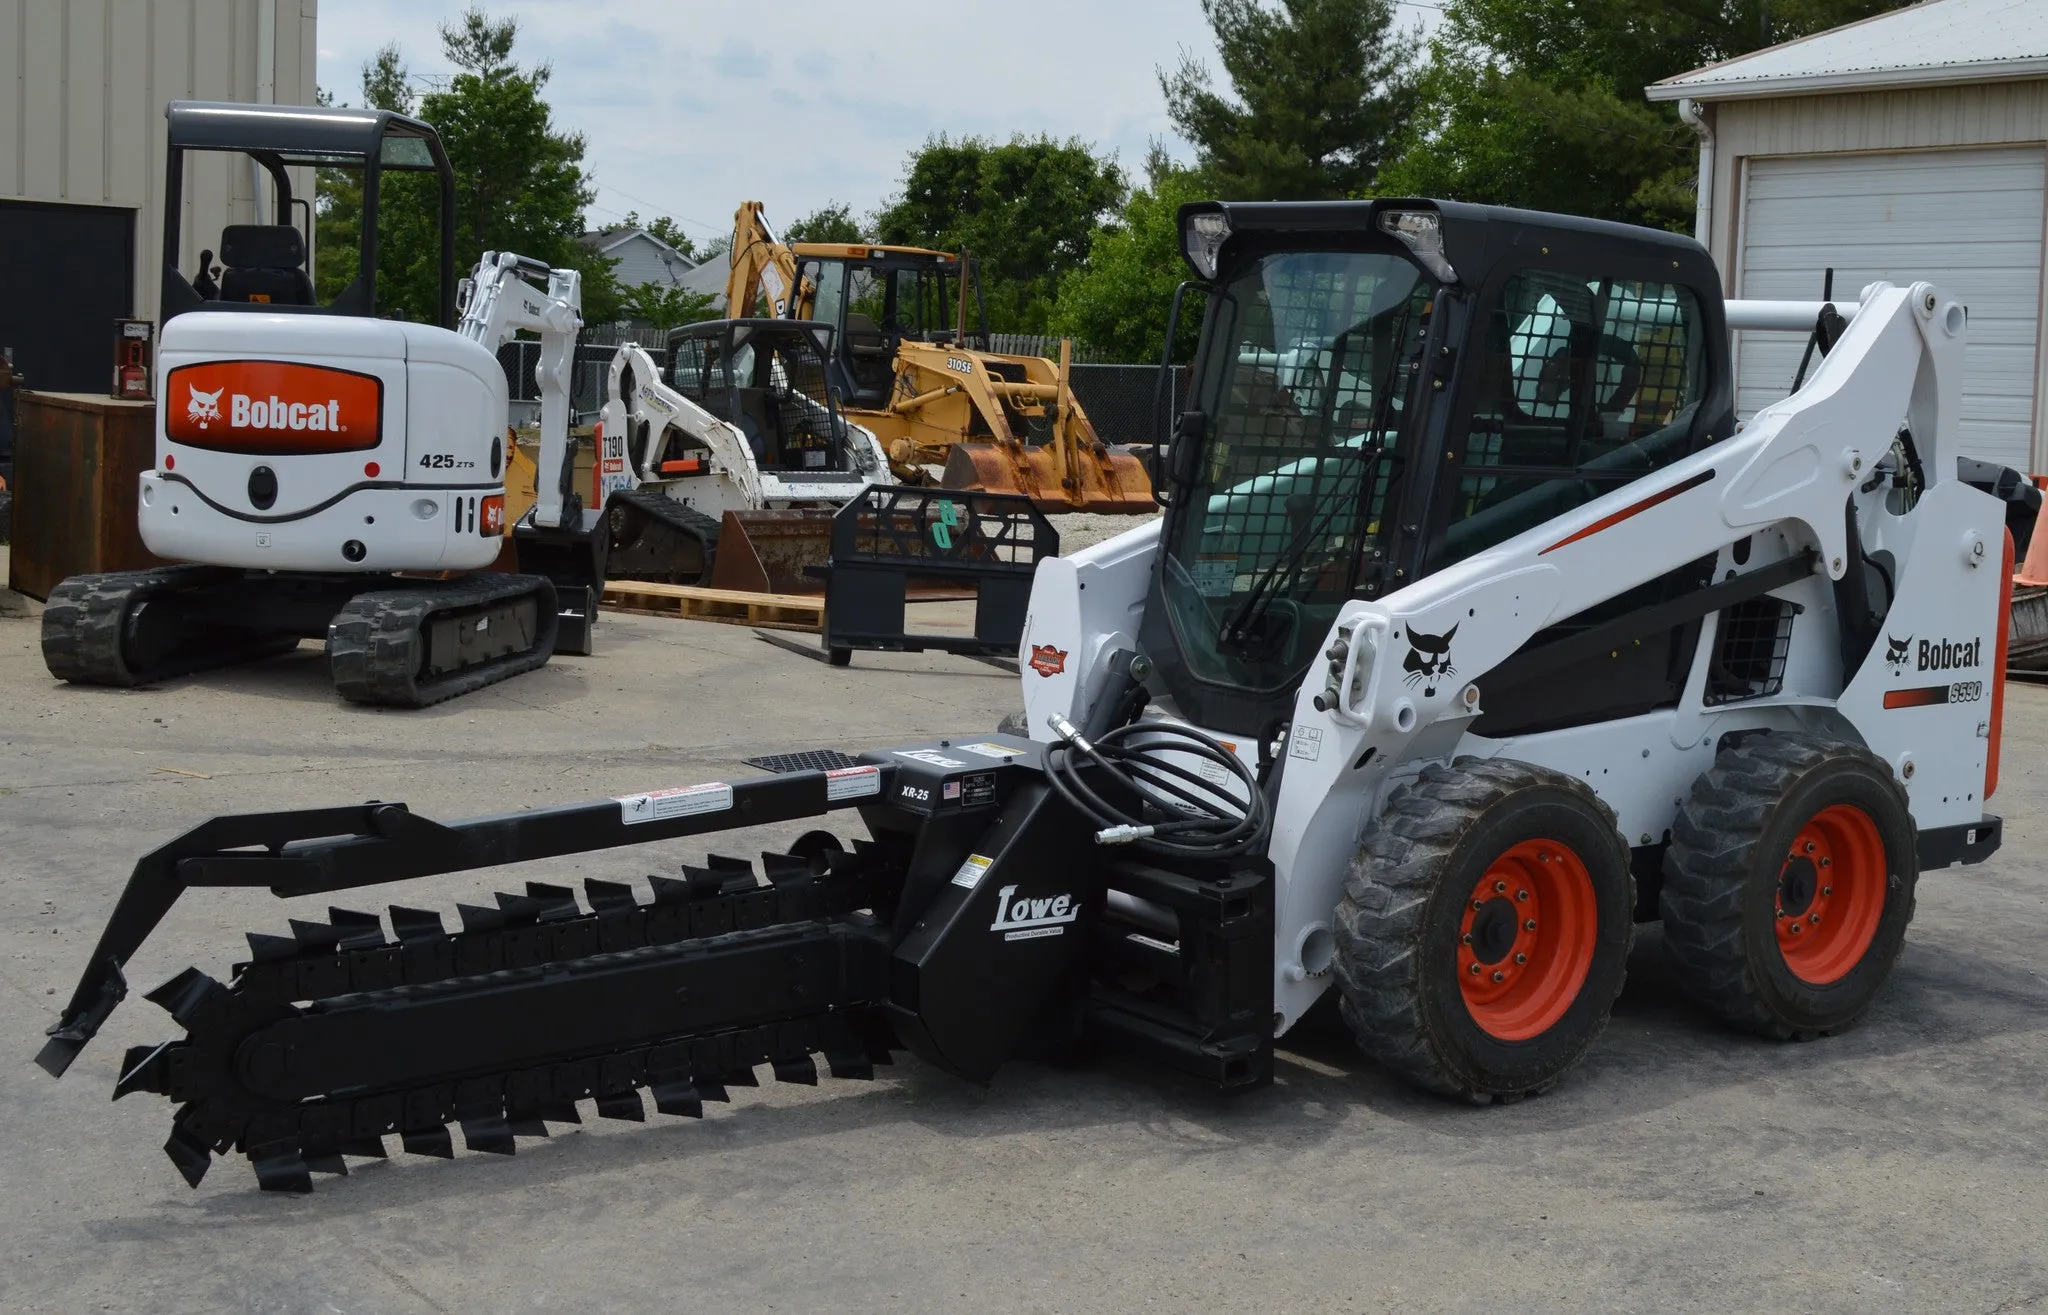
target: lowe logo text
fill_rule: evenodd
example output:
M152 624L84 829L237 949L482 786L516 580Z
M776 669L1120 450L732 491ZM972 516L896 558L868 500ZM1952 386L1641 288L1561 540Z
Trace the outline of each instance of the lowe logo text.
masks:
M1980 666L1982 638L1965 641L1921 640L1917 647L1917 669L1921 671L1953 670Z
M1004 932L1006 941L1061 935L1065 925L1073 923L1079 917L1079 909L1071 895L1063 894L1050 898L1015 898L1016 885L999 888L996 917L989 930Z

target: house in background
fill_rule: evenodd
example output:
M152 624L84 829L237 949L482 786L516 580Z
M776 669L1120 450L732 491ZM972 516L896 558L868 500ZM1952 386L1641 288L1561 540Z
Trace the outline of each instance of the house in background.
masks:
M1714 254L1730 297L1817 300L1825 268L1835 269L1835 297L1852 302L1870 280L1937 282L1961 297L1971 316L1960 433L1966 453L2025 471L2048 471L2048 370L2043 358L2044 268L2048 268L2048 0L1932 0L1655 83L1645 90L1652 101L1674 101L1701 139L1698 237ZM1737 411L1745 418L1784 393L1796 371L1804 336L1744 332L1736 344Z
M584 234L579 240L584 246L602 256L617 261L612 273L622 287L631 288L649 285L678 286L697 263L643 228L629 227Z

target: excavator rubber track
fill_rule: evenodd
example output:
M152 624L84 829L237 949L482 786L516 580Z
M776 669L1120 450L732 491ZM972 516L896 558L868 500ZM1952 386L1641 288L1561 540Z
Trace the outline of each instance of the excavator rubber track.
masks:
M721 521L665 495L657 487L615 490L606 504L606 521L610 539L607 558L607 574L613 578L677 584L698 584L709 577L715 561L721 531Z
M134 571L82 575L65 578L49 594L42 617L41 646L50 674L68 682L129 688L200 671L255 661L289 652L301 642L298 632L233 629L194 623L180 613L180 599L190 599L200 591L238 580L241 571L201 565L174 565Z
M543 666L552 655L559 622L556 586L543 576L491 573L450 581L422 581L419 587L370 591L354 596L329 623L327 649L335 687L343 698L355 703L412 708L432 705Z
M757 1085L756 1066L769 1064L778 1080L816 1084L820 1053L833 1077L868 1079L890 1057L893 1035L883 1015L889 954L885 931L859 909L875 904L876 847L862 840L850 854L833 841L800 854L763 854L764 885L748 861L713 855L678 878L650 877L651 903L623 883L587 879L584 906L569 887L529 883L524 894L497 893L495 907L457 906L461 931L446 932L439 914L392 905L388 938L378 914L333 908L327 922L291 921L291 935L249 934L252 957L227 985L190 968L147 995L188 1031L184 1039L129 1050L114 1096L153 1091L180 1103L165 1151L195 1188L218 1153L247 1155L264 1191L310 1192L312 1172L346 1173L345 1156L383 1158L390 1135L411 1153L452 1158L454 1125L471 1151L514 1154L516 1136L547 1136L547 1123L580 1124L579 1102L590 1102L600 1118L645 1121L644 1091L661 1114L702 1118L704 1103L730 1100L730 1088Z

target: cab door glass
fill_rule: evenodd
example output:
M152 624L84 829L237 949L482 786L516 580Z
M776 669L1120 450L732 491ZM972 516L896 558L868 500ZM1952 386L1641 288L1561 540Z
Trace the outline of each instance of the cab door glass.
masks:
M1463 468L1430 558L1432 568L1459 561L1695 451L1695 421L1706 388L1704 331L1697 300L1689 289L1663 283L1588 277L1564 271L1529 270L1509 278L1485 321Z

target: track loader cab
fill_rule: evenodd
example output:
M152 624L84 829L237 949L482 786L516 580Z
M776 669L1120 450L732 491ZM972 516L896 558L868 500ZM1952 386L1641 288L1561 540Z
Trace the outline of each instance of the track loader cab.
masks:
M846 424L828 381L828 349L835 336L829 324L786 320L723 320L685 326L670 332L666 383L717 417L740 428L761 469L793 472L840 470L847 441ZM642 476L654 477L667 462L679 459L667 452L646 454L654 463ZM686 439L680 431L671 431L678 455Z
M1208 292L1203 349L1166 472L1171 503L1142 634L1162 694L1196 723L1250 736L1284 723L1339 611L1350 599L1380 597L1698 452L1735 432L1728 349L1717 273L1704 250L1689 239L1603 222L1444 202L1199 205L1183 213L1189 255ZM1492 728L1566 725L1647 710L1676 700L1699 632L1697 617L1631 645L1626 655L1525 691L1488 684L1487 712ZM1563 633L1703 586L1714 565L1711 555L1557 627ZM1416 636L1409 675L1430 685L1453 678L1457 635Z

